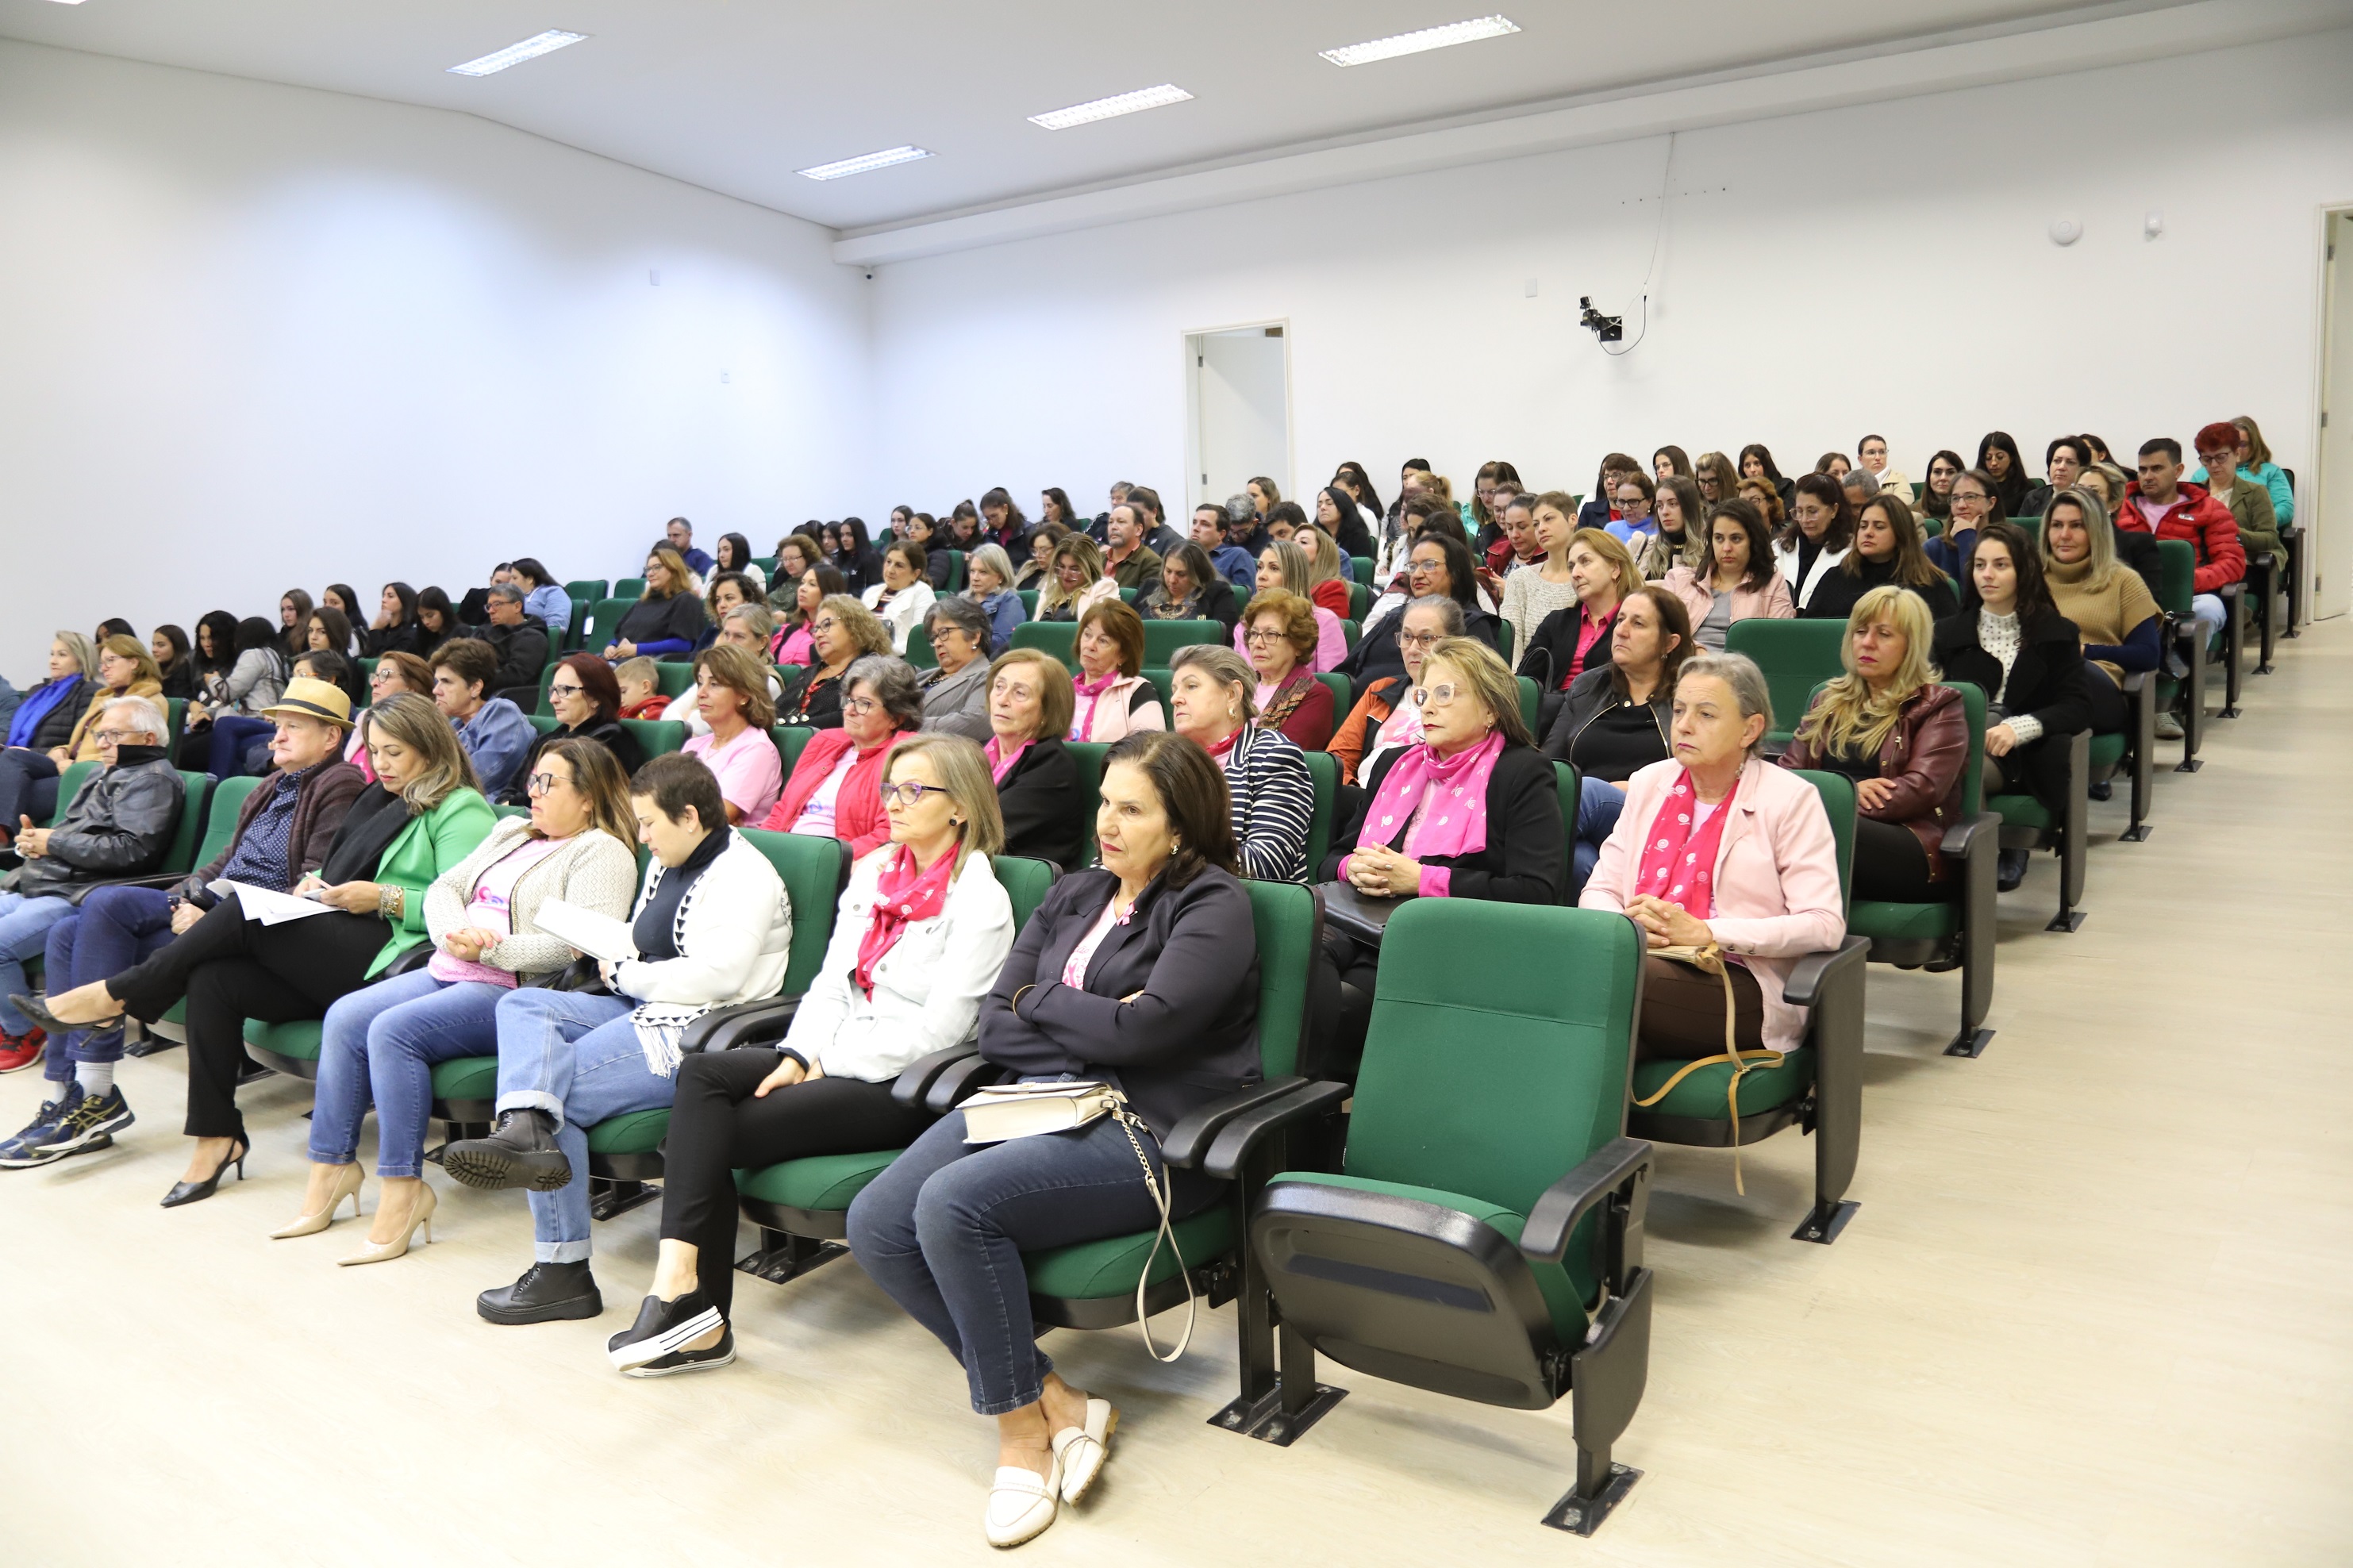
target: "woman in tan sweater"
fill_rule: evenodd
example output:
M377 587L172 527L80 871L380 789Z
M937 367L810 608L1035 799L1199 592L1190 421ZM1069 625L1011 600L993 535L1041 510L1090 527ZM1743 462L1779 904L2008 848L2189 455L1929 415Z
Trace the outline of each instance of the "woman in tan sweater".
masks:
M2160 656L2163 621L2158 605L2140 575L2116 561L2114 531L2105 508L2093 492L2076 486L2056 491L2047 504L2040 542L2044 575L2060 613L2074 623L2081 633L2094 733L2122 733L2130 717L2121 686L2127 671L2155 671Z

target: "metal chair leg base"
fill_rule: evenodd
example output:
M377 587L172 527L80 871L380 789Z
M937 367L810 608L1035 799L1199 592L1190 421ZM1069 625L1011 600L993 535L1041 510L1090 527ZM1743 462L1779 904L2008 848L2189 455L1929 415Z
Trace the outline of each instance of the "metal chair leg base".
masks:
M1256 1400L1238 1397L1210 1417L1208 1424L1282 1447L1289 1447L1347 1395L1348 1390L1318 1383L1304 1407L1294 1415L1282 1409L1282 1392L1279 1387Z
M2081 929L2088 916L2084 911L2074 910L2062 910L2044 928L2046 931L2072 933Z
M1996 1031L1983 1026L1963 1033L1946 1047L1944 1054L1950 1057L1976 1058L1981 1056Z
M2179 773L2194 773L2200 770L2203 764L2201 759L2191 757L2186 759L2172 770Z
M659 1187L647 1183L633 1181L612 1181L608 1190L599 1194L592 1192L591 1210L593 1218L599 1222L607 1221L631 1209L658 1199L661 1195Z
M2118 835L2119 842L2141 843L2146 841L2152 836L2154 829L2152 825L2142 823L2132 826Z
M1833 1244L1858 1209L1859 1201L1842 1200L1826 1205L1818 1203L1791 1235L1792 1240L1827 1245Z
M2216 716L2221 719L2233 720L2241 715L2241 709L2235 704L2227 704Z
M1596 1495L1587 1499L1573 1490L1563 1496L1543 1518L1544 1525L1589 1538L1626 1496L1644 1472L1613 1461L1609 1476Z
M754 1252L734 1264L736 1269L772 1283L783 1283L807 1274L849 1252L842 1243L788 1237L782 1245Z

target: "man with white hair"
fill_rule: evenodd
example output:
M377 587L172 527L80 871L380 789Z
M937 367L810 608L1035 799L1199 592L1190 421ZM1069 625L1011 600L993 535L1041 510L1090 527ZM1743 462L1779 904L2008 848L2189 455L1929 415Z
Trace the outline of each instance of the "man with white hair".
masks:
M0 892L0 1071L16 1071L42 1058L47 1043L42 1032L10 1000L29 991L22 963L44 950L50 929L74 914L74 896L101 879L135 876L155 869L168 849L183 807L185 788L165 749L166 717L160 703L144 696L123 696L107 702L91 731L102 766L81 784L55 827L39 827L21 817L15 847L22 861ZM0 1146L0 1164L46 1163L13 1141ZM63 1086L75 1077L57 1052L47 1076ZM111 1089L111 1061L99 1074L101 1096Z

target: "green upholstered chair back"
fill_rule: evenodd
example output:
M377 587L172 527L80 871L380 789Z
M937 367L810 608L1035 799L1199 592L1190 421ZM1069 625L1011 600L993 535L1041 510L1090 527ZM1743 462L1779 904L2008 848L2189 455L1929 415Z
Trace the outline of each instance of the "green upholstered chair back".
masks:
M774 556L752 558L751 563L759 568L762 574L773 586L778 564L778 558Z
M686 728L681 721L667 720L625 720L617 721L638 743L642 755L648 760L681 750L687 739Z
M991 858L992 871L1011 902L1017 936L1042 902L1058 874L1051 863L1039 859L999 854Z
M553 661L543 672L539 681L537 700L533 711L533 715L549 717L553 723L550 690L556 664Z
M675 700L686 697L695 686L695 670L691 661L681 662L658 661L657 689L661 695Z
M1984 767L1984 741L1987 723L1987 698L1981 688L1968 682L1946 682L1962 695L1969 739L1968 755L1964 773L1961 808L1964 816L1974 816L1982 810L1982 782Z
M1814 770L1796 770L1797 775L1812 784L1820 797L1833 833L1843 908L1852 904L1852 873L1856 813L1855 782L1842 773Z
M767 858L785 883L793 915L793 935L781 994L797 995L807 991L819 967L831 933L840 894L848 878L850 860L849 846L839 840L746 829L744 837Z
M1346 677L1334 672L1322 672L1315 678L1331 691L1334 702L1334 729L1335 733L1354 708L1352 685Z
M1375 563L1373 558L1351 556L1349 560L1353 576L1356 583L1361 585L1370 585Z
M1118 591L1122 601L1132 606L1139 601L1140 592L1137 588L1123 588Z
M1016 626L1008 647L1039 648L1074 668L1076 664L1075 646L1077 627L1074 622L1043 622L1033 620Z
M1176 650L1188 646L1222 644L1230 641L1222 623L1213 620L1145 620L1143 625L1145 638L1144 665L1166 668L1171 665Z
M1141 677L1153 685L1159 697L1164 721L1169 717L1173 707L1173 671L1166 668L1145 667L1140 670Z
M1559 902L1572 906L1577 900L1573 889L1577 829L1581 785L1578 774L1573 764L1556 759L1553 763L1556 776L1556 795L1562 817L1563 834L1564 872L1560 884Z
M1538 726L1541 693L1538 684L1534 679L1526 677L1515 677L1523 721L1535 740L1540 742L1542 738Z
M2159 590L2158 596L2160 608L2173 615L2186 616L2191 611L2194 595L2195 551L2189 542L2179 540L2159 540L2158 543L2159 561Z
M935 668L938 663L927 628L920 624L910 629L904 658L909 664L917 668Z
M1328 752L1310 751L1303 752L1311 777L1314 794L1306 850L1306 869L1311 881L1320 878L1320 868L1329 850L1336 811L1336 795L1340 782L1338 760Z
M1792 733L1804 715L1815 687L1843 674L1841 653L1847 625L1843 619L1792 620L1754 617L1733 624L1726 636L1726 651L1751 657L1765 676L1774 711L1768 732L1781 737Z
M1359 580L1349 584L1350 597L1350 617L1361 625L1373 602L1373 594L1365 582ZM1369 563L1366 563L1366 571L1369 573Z
M215 783L207 773L184 771L179 773L184 788L183 805L172 839L158 870L166 873L184 873L198 865L195 856L206 816L206 811Z
M600 600L592 608L583 640L583 647L590 651L601 652L614 638L621 619L637 602L635 596L624 597L617 596Z
M501 818L529 818L531 808L527 806L499 804L492 806L496 816Z
M645 589L645 580L640 577L615 580L612 592L615 598L634 602L643 596Z
M608 597L608 581L604 579L573 580L564 584L565 593L574 600L594 603Z
M540 712L525 715L537 733L543 736L551 733L561 727L558 720L551 714Z
M164 742L167 747L182 733L185 721L185 713L189 700L180 698L166 699L165 729Z
M1318 944L1314 897L1307 888L1295 884L1244 879L1250 900L1257 941L1261 981L1258 1024L1262 1074L1271 1079L1294 1073L1307 1016L1308 979Z
M1433 899L1409 900L1393 914L1387 929L1369 1030L1358 1078L1345 1162L1346 1175L1434 1188L1486 1200L1525 1215L1546 1187L1623 1130L1643 944L1638 928L1622 914L1577 909ZM1498 963L1499 953L1541 961Z
M803 750L815 731L810 726L778 725L772 726L771 736L780 754L784 777L788 780Z
M955 594L964 591L966 581L966 558L964 552L951 550L947 552L948 563L944 593Z
M1345 618L1339 622L1344 637L1344 642L1346 648L1353 650L1361 638L1362 629L1360 619Z
M102 767L102 763L95 761L71 763L59 775L58 794L48 826L53 827L61 823L75 796L87 780Z
M1035 617L1039 595L1039 590L1027 588L1016 590L1024 606L1025 618Z
M234 837L238 815L248 795L264 781L254 777L237 777L220 781L213 786L205 813L204 835L190 868L206 866L226 850Z

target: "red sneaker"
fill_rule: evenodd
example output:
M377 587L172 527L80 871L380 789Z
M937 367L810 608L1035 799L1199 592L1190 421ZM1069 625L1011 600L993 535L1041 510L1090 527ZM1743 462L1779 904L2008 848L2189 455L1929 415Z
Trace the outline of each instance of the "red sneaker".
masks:
M41 1028L35 1026L20 1037L0 1032L0 1074L12 1073L33 1066L41 1060L45 1052L46 1036Z

